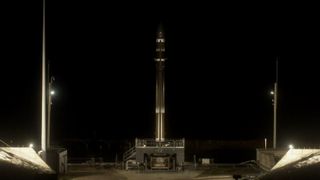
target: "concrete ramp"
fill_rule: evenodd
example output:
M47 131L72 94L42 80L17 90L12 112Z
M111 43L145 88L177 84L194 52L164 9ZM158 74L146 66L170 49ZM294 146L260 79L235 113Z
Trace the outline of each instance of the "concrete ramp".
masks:
M23 147L0 147L0 165L3 167L7 167L11 169L24 169L28 171L33 172L36 174L53 174L55 173L39 156L34 150L33 148Z
M319 180L320 178L320 149L292 149L287 152L279 162L274 166L270 172L259 177L260 180L285 180L283 179L298 180L304 179L313 180Z
M279 168L283 167L292 163L294 163L309 157L313 155L320 154L320 149L290 149L283 157L272 169L273 170L275 170Z

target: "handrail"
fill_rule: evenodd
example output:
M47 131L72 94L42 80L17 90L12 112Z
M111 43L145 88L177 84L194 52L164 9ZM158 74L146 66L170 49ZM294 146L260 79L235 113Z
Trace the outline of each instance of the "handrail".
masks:
M184 139L168 139L164 141L158 142L154 140L156 139L136 139L136 147L183 147L185 146L185 142Z
M10 147L10 145L5 142L4 141L0 139L0 142L8 147Z

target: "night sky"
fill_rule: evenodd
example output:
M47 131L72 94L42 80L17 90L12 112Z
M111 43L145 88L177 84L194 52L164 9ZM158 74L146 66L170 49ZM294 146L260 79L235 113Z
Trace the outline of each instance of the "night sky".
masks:
M112 3L89 1L47 1L47 58L50 62L50 70L55 79L56 95L53 100L52 113L53 137L55 142L70 138L132 139L136 137L154 137L155 63L153 59L155 54L155 38L158 25L162 22L165 32L167 49L166 76L166 129L168 138L176 138L229 140L272 139L273 112L272 99L269 93L275 80L275 60L279 57L279 111L278 124L279 146L285 146L289 143L293 143L297 146L319 146L320 104L319 38L318 13L298 4L288 4L284 6L277 4L212 4L188 3L174 4L158 1L151 3ZM1 2L0 7L1 26L0 85L0 138L8 142L27 143L31 142L40 143L41 101L41 52L42 0L24 1Z

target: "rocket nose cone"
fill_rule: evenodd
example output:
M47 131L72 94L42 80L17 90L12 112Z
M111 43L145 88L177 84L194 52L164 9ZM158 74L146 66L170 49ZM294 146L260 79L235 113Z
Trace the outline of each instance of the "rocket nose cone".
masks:
M158 27L158 37L164 37L164 32L162 24L161 23Z

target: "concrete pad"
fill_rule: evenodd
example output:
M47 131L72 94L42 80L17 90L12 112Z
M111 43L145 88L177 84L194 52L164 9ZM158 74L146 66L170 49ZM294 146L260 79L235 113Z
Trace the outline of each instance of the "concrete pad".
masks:
M287 165L298 161L308 157L314 154L316 154L320 153L320 149L290 149L283 157L272 169L273 170L275 170L279 168L283 167Z
M25 147L0 147L0 163L5 164L12 165L17 167L22 168L33 170L39 172L37 173L53 174L54 172L40 157L35 151L33 148Z

